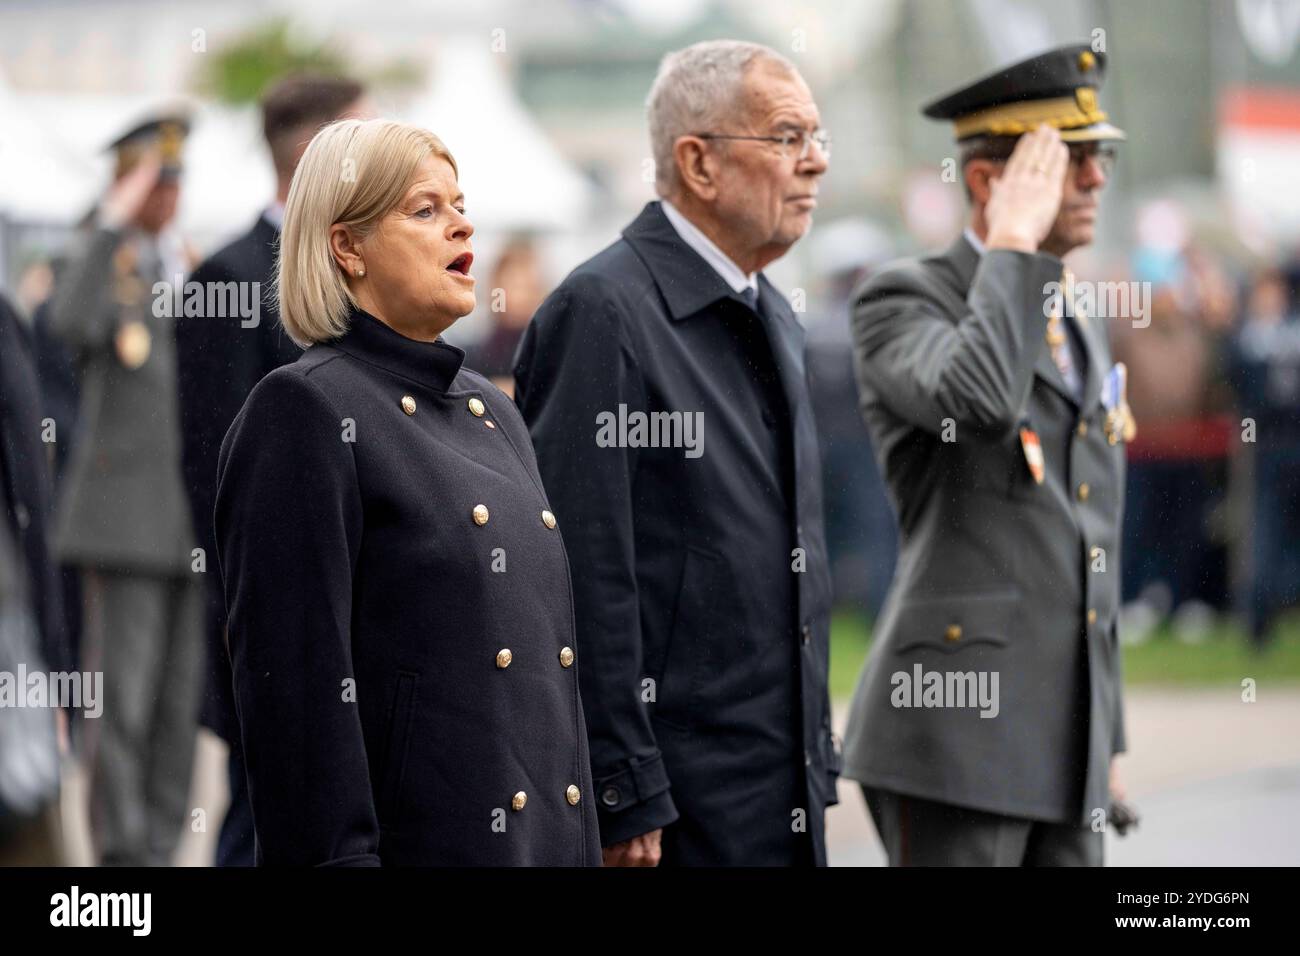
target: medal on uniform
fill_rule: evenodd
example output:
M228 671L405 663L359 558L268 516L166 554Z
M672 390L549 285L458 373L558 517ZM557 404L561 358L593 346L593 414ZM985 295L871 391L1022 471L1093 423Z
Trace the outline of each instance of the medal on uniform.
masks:
M1122 440L1129 443L1136 434L1135 423L1127 402L1127 370L1125 364L1121 362L1115 364L1107 375L1102 388L1102 404L1107 410L1105 421L1105 431L1108 443L1113 446Z
M1037 484L1042 484L1045 479L1045 464L1040 439L1027 423L1020 426L1019 433L1022 448L1026 462L1034 479Z
M131 371L142 367L148 359L151 351L151 333L143 321L133 320L120 325L114 337L114 345L117 356L122 365Z

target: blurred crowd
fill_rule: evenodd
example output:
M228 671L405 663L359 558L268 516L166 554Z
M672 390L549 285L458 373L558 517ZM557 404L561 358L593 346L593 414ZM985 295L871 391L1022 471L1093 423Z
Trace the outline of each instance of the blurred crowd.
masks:
M1122 569L1125 600L1124 640L1136 644L1166 625L1183 641L1204 640L1226 620L1236 620L1261 645L1275 634L1280 615L1300 602L1300 305L1300 249L1271 261L1247 263L1185 236L1173 248L1136 248L1126 270L1104 278L1142 283L1149 302L1145 317L1109 321L1116 359L1128 367L1128 397L1138 424L1137 438L1129 444ZM851 289L888 257L888 237L864 223L853 223L858 241L838 251L840 266L827 274L821 306L809 315L809 368L823 446L828 533L839 605L873 617L879 612L893 566L893 520L866 432L856 406L848 327ZM811 240L824 242L837 223Z

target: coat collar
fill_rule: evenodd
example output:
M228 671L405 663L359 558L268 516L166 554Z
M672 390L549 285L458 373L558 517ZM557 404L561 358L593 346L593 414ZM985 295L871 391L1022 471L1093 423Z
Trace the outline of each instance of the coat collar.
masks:
M659 201L651 201L622 234L645 264L666 302L671 318L679 321L699 313L720 299L729 298L744 304L743 300L709 264L683 240L664 213ZM760 272L758 285L761 298L766 304L772 293L764 277Z
M981 253L972 244L964 232L954 240L944 255L953 269L963 298L968 294L981 258Z
M347 320L348 330L343 336L326 344L353 357L408 379L417 384L441 392L448 391L461 368L465 355L462 350L446 343L441 339L432 343L411 339L399 333L366 311L354 308Z

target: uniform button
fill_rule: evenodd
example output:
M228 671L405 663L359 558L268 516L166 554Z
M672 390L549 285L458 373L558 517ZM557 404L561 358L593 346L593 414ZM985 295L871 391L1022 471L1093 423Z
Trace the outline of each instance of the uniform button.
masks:
M416 408L416 403L414 398L409 395L404 395L401 399L401 406L404 412L409 416L414 415Z
M472 510L472 517L475 523L480 526L486 525L489 519L489 512L486 506L482 504L476 504Z
M20 531L24 531L28 528L30 521L30 513L24 504L18 503L15 507L14 511L17 524Z
M519 791L512 797L512 807L515 811L519 811L523 809L527 801L527 794L523 791Z
M490 420L484 420L484 425L490 429L495 429L496 427L495 423Z
M602 793L601 800L607 806L612 807L618 804L620 797L620 793L617 787L613 786L608 786Z
M496 665L499 669L503 669L509 666L513 658L512 652L507 647L500 650L496 656Z
M559 654L559 659L562 667L567 668L573 664L575 658L575 654L571 648L566 646L562 648Z
M571 805L577 805L581 798L581 794L579 788L575 785L570 784L567 788L565 794L567 802Z
M1086 421L1080 420L1077 425L1076 433L1080 437L1085 437L1088 431L1088 425Z
M544 525L549 529L554 529L557 524L556 516L548 510L543 510L541 513L541 519Z
M1100 547L1095 546L1090 549L1090 558L1095 560L1101 556L1104 550Z
M1095 608L1090 608L1087 612L1087 622L1091 625L1096 623L1098 616L1097 612Z
M960 639L962 635L962 627L957 624L950 624L945 631L945 639L951 643Z
M482 417L485 412L485 404L477 397L471 397L468 401L468 407L471 413L477 417Z
M811 629L809 625L805 624L801 627L800 635L802 644L806 646L810 643L811 637Z
M1089 496L1090 490L1088 483L1084 482L1079 485L1077 491L1077 496L1080 501L1087 501Z
M812 765L812 759L810 754L805 748L804 756L805 762L805 766L808 767Z

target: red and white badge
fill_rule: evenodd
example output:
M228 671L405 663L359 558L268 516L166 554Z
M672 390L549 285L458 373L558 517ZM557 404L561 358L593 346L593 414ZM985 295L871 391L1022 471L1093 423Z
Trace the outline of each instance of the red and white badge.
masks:
M1019 431L1020 439L1026 462L1034 479L1037 484L1043 484L1045 477L1045 465L1040 440L1036 433L1029 426L1022 426Z

